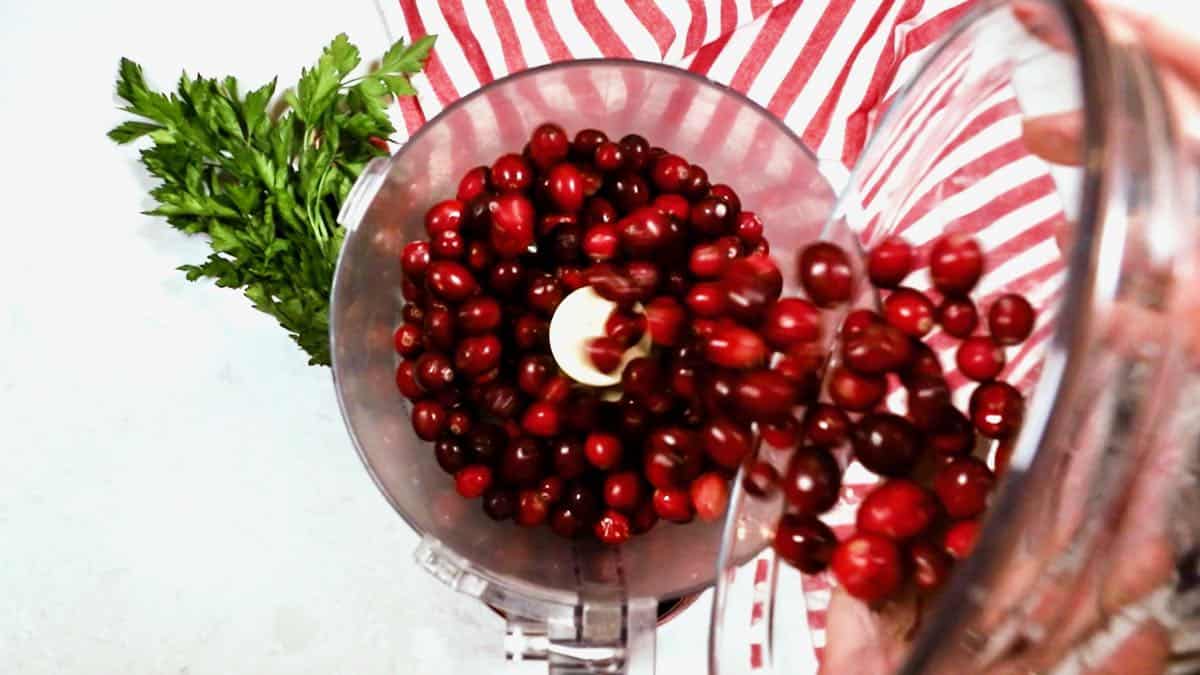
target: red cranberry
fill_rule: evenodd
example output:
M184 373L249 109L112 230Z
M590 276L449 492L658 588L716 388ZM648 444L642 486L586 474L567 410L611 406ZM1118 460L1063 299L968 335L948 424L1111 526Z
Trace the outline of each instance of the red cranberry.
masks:
M1007 294L996 299L991 306L988 313L988 324L992 337L997 343L1005 346L1018 344L1028 338L1033 330L1035 319L1035 311L1029 302L1022 296L1015 294Z
M629 396L624 396L618 403L618 424L623 435L629 438L636 438L642 436L649 428L651 421L651 412L645 404Z
M974 332L978 324L978 315L975 305L969 298L963 297L947 296L937 309L937 321L946 333L956 338L967 338Z
M764 226L761 220L754 212L744 211L737 216L735 227L735 232L738 238L748 246L755 246L765 241L763 237Z
M665 346L671 346L678 343L685 318L685 314L681 305L672 298L664 296L655 299L648 304L645 311L647 329L654 344Z
M955 456L968 453L973 449L975 442L975 433L970 421L959 411L951 406L944 409L937 423L927 436L927 441L930 448L936 453L943 456Z
M763 442L776 449L789 449L795 447L800 439L800 424L794 417L787 415L778 418L761 422L759 431Z
M924 377L940 379L943 377L943 371L939 357L930 347L923 342L915 338L910 341L914 356L902 372L902 377L906 379Z
M690 254L689 269L696 278L715 278L721 276L729 264L730 260L720 246L714 243L702 243L693 248Z
M446 412L444 406L434 401L419 401L414 406L412 412L412 425L418 437L426 441L435 441L445 428L446 420Z
M668 236L669 221L667 215L652 207L638 207L618 223L622 245L629 255L636 257L647 257L652 255L666 243Z
M553 510L550 517L550 527L557 535L569 539L577 538L583 532L587 526L584 519L573 508L560 506Z
M583 475L587 467L587 461L583 443L575 439L559 438L552 447L552 459L555 472L563 478L569 480Z
M709 337L705 346L705 354L709 361L724 367L746 369L760 367L765 364L768 354L768 347L757 333L734 323L723 323L718 325L713 335Z
M425 316L425 311L421 306L414 303L406 303L401 310L401 318L405 323L423 324Z
M886 239L869 252L867 270L868 276L874 285L881 288L896 288L912 270L914 262L913 248L909 243L899 236L893 236Z
M687 221L690 210L690 204L683 196L675 194L660 194L653 200L653 206L663 212L676 221L682 223Z
M468 299L459 306L457 313L457 324L467 335L477 335L492 332L499 327L503 315L499 304L495 299L485 296L477 296Z
M810 298L819 306L826 307L846 302L850 299L853 289L853 271L845 251L840 247L828 242L818 242L805 247L799 257L800 281Z
M425 391L424 387L420 384L416 377L415 361L404 361L398 366L395 377L398 388L403 395L411 400L417 399L424 395Z
M570 394L571 388L571 379L561 375L556 375L548 380L537 395L542 400L554 404L560 404L567 400Z
M771 370L759 370L745 373L739 379L734 388L734 400L740 412L749 419L758 420L777 419L788 414L796 403L797 393L795 386L783 376Z
M690 200L697 200L706 196L710 189L710 185L707 173L703 168L693 163L689 168L689 178L683 190L685 196Z
M617 369L624 354L624 350L615 339L607 337L597 337L590 340L587 344L587 353L590 361L600 372L611 373Z
M540 393L547 380L551 377L555 370L554 361L549 357L541 354L524 356L517 365L517 385L520 390L532 396Z
M586 275L581 268L573 266L563 265L558 268L557 275L565 288L569 292L587 285Z
M829 378L829 394L834 403L849 411L862 412L874 408L884 397L887 385L884 377L859 374L845 367L839 367L834 369Z
M621 270L604 262L592 266L588 271L588 282L599 296L621 305L627 305L642 299L643 289L635 286L631 278Z
M571 164L564 163L553 166L548 173L549 185L549 197L558 210L568 213L575 213L582 208L584 199L583 190L583 178L578 168Z
M423 349L423 332L421 327L411 324L406 323L399 326L394 333L393 340L395 349L400 355L408 357L413 356L418 353Z
M781 358L771 368L798 386L802 398L808 398L819 383L819 375L825 364L826 357L824 348L818 343L797 343L788 348Z
M462 442L457 439L444 437L437 440L434 446L435 457L440 467L449 474L455 473L468 465L470 456Z
M565 159L571 148L571 144L563 128L556 124L550 123L543 123L536 128L531 135L529 143L529 153L532 160L537 167L544 170Z
M513 517L517 513L518 502L516 494L512 490L504 489L498 489L494 487L483 494L483 510L488 517L496 521L502 521Z
M488 167L484 166L477 166L465 173L459 184L456 196L457 199L464 204L468 203L476 197L488 190L490 180Z
M854 335L843 334L842 352L844 363L856 372L868 375L877 375L902 369L913 357L912 343L908 336L898 329L888 324L873 323Z
M792 514L785 514L777 525L773 541L773 548L779 556L801 571L808 574L816 574L827 568L833 556L837 542L835 534L825 523L815 517Z
M463 301L475 293L478 287L476 282L470 271L459 263L443 260L438 260L430 263L427 272L427 281L431 290L446 301L455 303Z
M519 348L527 351L546 347L548 343L549 322L543 318L530 314L519 316L514 329L514 340Z
M601 401L595 394L587 390L574 390L569 397L564 408L564 417L567 427L576 431L586 432L596 427L598 423L601 410Z
M423 331L426 346L432 349L443 350L449 350L454 347L456 327L452 312L444 307L432 307L426 315Z
M467 202L461 225L461 229L471 237L479 236L488 232L492 220L491 213L494 203L495 195L485 190Z
M484 423L475 426L468 434L466 438L466 444L471 453L482 461L490 464L497 461L507 445L508 439L503 429L496 424Z
M693 505L689 492L678 488L670 487L664 488L660 487L654 491L652 499L656 513L662 518L671 522L682 523L690 522L694 516Z
M845 412L835 406L822 403L811 407L805 417L804 424L805 439L816 445L831 448L845 443L849 437L851 423Z
M989 496L995 483L995 476L985 463L974 457L967 456L958 458L940 468L934 478L933 488L947 513L952 519L963 519L972 518L983 513L986 508Z
M503 419L512 418L516 413L520 405L520 398L516 389L505 384L493 383L484 390L482 403L484 410L493 416Z
M841 469L832 454L824 448L815 447L798 451L791 460L782 484L784 494L792 508L803 515L818 515L827 511L836 504L841 485Z
M642 501L638 507L630 517L631 530L633 534L643 534L649 531L657 524L659 517L654 507L652 500L647 499Z
M1006 363L1004 350L989 337L985 336L976 336L965 339L959 346L956 352L956 363L960 371L966 376L977 381L986 381L994 379L1003 369Z
M622 373L621 381L622 391L627 395L635 398L644 399L656 392L661 385L661 374L657 362L649 358L639 356L628 363Z
M467 338L460 342L455 355L455 366L457 370L472 376L482 374L493 369L499 364L501 356L501 344L499 338L491 334Z
M433 256L442 259L448 259L452 260L462 258L466 251L467 244L461 233L453 230L444 230L433 236L431 243L431 251Z
M537 483L543 475L544 454L539 444L534 438L520 437L511 442L501 456L500 469L500 476L505 482L515 485L532 485Z
M515 260L497 262L491 269L489 277L489 286L495 292L506 296L511 294L524 284L525 274L523 266Z
M432 237L443 231L451 230L456 231L460 228L463 218L464 203L456 199L448 199L434 204L426 214L424 223L427 234Z
M690 177L689 172L690 166L688 162L677 155L667 154L657 159L651 168L650 175L655 187L661 192L672 193L677 193L682 191L688 182Z
M701 429L702 441L704 449L711 459L720 466L731 469L736 468L741 462L752 450L750 434L745 428L731 421L723 419L716 419L709 422Z
M636 134L628 134L620 139L619 143L623 152L626 156L626 167L632 171L639 171L643 169L646 163L650 148L649 144L644 137Z
M586 437L584 448L587 459L594 466L603 470L609 470L613 468L620 462L622 455L622 444L619 438L611 434L595 432Z
M601 173L590 166L583 166L579 168L580 172L582 189L585 200L595 197L604 184L604 178Z
M472 420L469 414L461 410L450 411L447 420L447 431L452 435L461 437L466 435L472 429Z
M946 295L962 295L968 293L975 285L981 276L983 267L983 253L977 241L965 234L948 234L938 239L932 247L930 259L930 273L935 287Z
M588 199L585 203L581 223L586 226L598 224L614 224L618 219L617 211L609 201L601 197L593 197Z
M779 269L768 256L756 255L733 260L720 281L725 291L725 304L727 311L737 319L744 321L753 321L760 317L768 305L778 299L782 290L783 280Z
M650 198L648 185L640 175L626 171L617 174L609 184L608 193L613 203L620 212L627 213L648 203Z
M469 499L479 497L485 493L492 484L492 472L489 467L481 465L471 465L459 471L455 476L456 491L463 497Z
M944 418L948 415L947 411L952 407L949 388L943 378L919 376L906 379L908 417L919 430L930 431L941 425Z
M401 282L401 289L404 300L411 304L425 304L427 301L427 295L424 287L407 278L403 278Z
M926 542L915 542L909 546L909 556L915 584L918 589L926 592L936 590L945 584L952 570L953 561L945 552Z
M729 232L732 215L729 205L718 199L708 197L694 203L689 211L688 222L694 229L704 234L712 236L718 236Z
M562 496L565 486L563 478L559 476L546 476L538 485L536 489L537 494L545 503L550 504L558 503Z
M616 545L623 543L631 537L631 527L628 519L625 515L613 510L609 510L603 514L594 526L594 531L598 540L605 544Z
M544 315L552 315L554 311L562 300L565 294L561 282L551 275L544 274L537 277L530 282L526 295L526 300L530 307Z
M832 556L831 567L840 585L851 595L867 603L874 603L885 599L898 589L903 579L903 567L899 549L891 540L877 534L867 533L857 533L837 546Z
M690 495L696 515L703 521L715 521L723 516L728 506L729 498L729 489L728 480L720 474L715 472L709 472L700 476L693 481L690 487Z
M608 141L607 135L602 131L591 128L587 128L577 132L571 145L570 150L573 156L580 160L586 160L592 158L598 146Z
M841 335L843 339L859 335L864 332L869 327L876 324L882 323L882 318L872 310L866 309L858 309L848 313L843 321L841 331Z
M929 492L912 481L900 479L893 479L880 484L870 492L859 507L856 524L859 531L879 534L895 540L911 539L927 530L938 513L936 500Z
M949 555L958 560L966 559L973 549L977 539L981 525L980 520L965 520L952 524L943 535L943 548Z
M522 420L522 428L532 435L540 437L553 437L559 433L559 413L556 405L543 401L535 401L528 406Z
M756 498L765 499L773 496L778 487L780 479L778 472L770 463L759 461L748 469L743 479L743 488L746 493Z
M423 279L431 258L429 242L425 241L414 241L405 245L401 258L402 271L407 278L417 281Z
M930 331L934 324L934 313L935 309L931 300L923 294L910 288L902 287L892 292L884 301L883 308L885 319L889 324L914 337L922 337Z
M633 471L625 471L611 474L606 478L603 489L604 501L609 507L618 511L633 512L641 501L642 488L639 476Z
M595 148L593 159L596 168L606 173L610 173L623 168L625 160L624 154L620 146L616 143L607 141L602 143Z
M445 356L435 352L427 352L417 359L415 372L417 380L426 390L435 392L444 389L452 384L456 375L451 361Z
M632 314L618 310L614 310L606 321L605 328L605 334L616 341L624 347L632 346L642 339L646 329L646 317L641 314Z
M494 162L491 168L491 177L493 185L501 192L519 192L527 190L533 182L533 171L521 155L510 153L501 156Z
M921 450L919 434L908 420L890 413L870 413L861 418L854 426L851 433L851 440L856 458L866 469L883 476L895 477L907 475L915 465Z
M521 194L510 193L501 195L494 200L491 215L490 242L499 256L509 258L516 257L524 253L534 241L534 208L530 200Z
M615 258L619 252L620 242L620 234L614 225L606 223L597 223L588 228L585 234L582 248L585 254L594 261L606 261Z
M514 519L519 525L530 527L539 525L546 521L549 513L549 506L536 490L529 489L519 492L517 511Z
M763 322L763 336L770 345L778 349L783 349L792 344L800 342L815 342L820 338L821 328L821 318L819 310L808 301L798 298L783 298L769 305L766 310Z
M693 285L684 301L693 314L702 317L716 317L722 315L725 311L725 293L723 287L717 282L703 282Z
M647 261L635 261L629 262L626 266L626 273L635 288L639 291L640 299L647 299L656 293L661 280L659 270L655 263Z
M734 405L734 391L737 381L736 373L728 371L717 370L711 372L707 372L702 383L702 387L700 393L703 405L712 415L723 415L728 413Z

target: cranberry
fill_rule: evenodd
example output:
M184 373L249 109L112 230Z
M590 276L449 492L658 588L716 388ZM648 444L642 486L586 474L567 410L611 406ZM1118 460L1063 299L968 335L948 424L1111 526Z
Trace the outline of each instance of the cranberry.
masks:
M605 544L616 545L623 543L631 537L631 527L628 519L625 515L613 510L609 510L603 514L594 526L594 531L598 540Z
M423 332L421 327L411 324L406 323L399 326L394 333L393 340L396 352L403 356L410 357L420 352L423 348Z
M531 135L528 148L531 159L538 168L544 170L565 159L571 147L571 143L562 127L552 123L543 123L536 128Z
M425 316L425 310L419 305L411 302L405 304L401 311L401 318L405 323L423 324Z
M531 281L527 289L526 298L528 305L542 314L548 316L552 314L564 297L565 293L560 281L551 275L542 274Z
M876 324L882 323L882 317L873 311L868 309L860 309L849 312L843 320L841 331L841 335L843 339L856 336L866 331L867 328Z
M643 500L639 507L635 510L630 519L632 534L643 534L651 529L657 524L659 517L654 507L652 500Z
M938 512L936 500L929 492L912 481L900 479L891 479L877 486L867 496L858 509L856 524L859 531L879 534L895 540L910 539L926 531L932 523Z
M450 411L447 420L447 431L454 436L464 436L472 429L472 420L469 414L461 410Z
M921 591L933 591L943 586L948 579L954 562L945 552L926 542L918 541L909 546L909 556L915 584Z
M827 511L836 504L841 485L841 469L832 454L823 447L800 449L792 458L782 484L784 494L791 506L799 513L806 515L818 515Z
M902 287L892 292L884 301L883 308L885 319L889 324L914 337L922 337L930 331L934 324L934 315L935 309L931 300L923 294L910 288Z
M630 276L614 266L605 263L601 263L592 266L587 272L588 282L599 296L621 305L626 305L643 299L643 289L635 286Z
M591 158L594 154L596 149L602 144L608 141L607 135L602 131L590 128L577 131L569 151L579 160L585 160Z
M462 442L453 438L439 438L434 446L435 457L439 466L447 473L453 474L467 466L469 462L470 456Z
M528 489L519 492L517 511L514 519L519 525L530 527L540 525L548 519L549 506L536 490Z
M434 256L441 259L461 259L465 253L467 245L465 240L460 232L452 230L445 230L433 236L431 243L431 251Z
M758 420L776 419L788 414L796 403L797 393L795 386L783 376L772 370L759 370L745 373L738 380L734 388L734 400L740 412L749 419Z
M898 589L903 578L903 567L899 550L891 540L877 534L860 532L839 544L833 554L831 564L835 576L841 586L851 595L865 602L872 603L885 599Z
M619 438L611 434L594 432L588 435L584 445L584 451L589 462L594 466L603 470L609 470L613 468L620 462L623 452L622 444Z
M701 233L712 236L718 236L729 232L732 215L730 207L721 200L709 197L700 200L694 203L689 210L688 221L693 228Z
M607 200L601 197L593 197L588 199L585 203L581 223L586 226L598 224L614 224L618 219L618 214L612 204Z
M491 226L492 218L491 214L494 203L495 194L485 191L475 196L467 203L460 228L471 237L485 235Z
M973 333L978 324L978 315L975 305L969 298L963 297L947 296L937 308L937 320L947 334L959 338L967 338Z
M493 383L484 390L482 403L484 410L493 416L503 419L513 418L521 404L519 395L516 389L505 384Z
M672 365L669 372L669 387L672 393L681 398L694 399L698 395L697 378L697 364L692 361L679 361Z
M588 284L584 271L578 267L565 265L559 267L557 271L557 275L565 288L569 291L573 291Z
M618 368L625 351L618 341L609 337L596 337L588 341L586 348L589 359L598 370L605 373L612 373Z
M544 401L535 401L526 408L521 424L523 429L532 435L540 437L553 437L559 433L559 413L557 408L554 404Z
M460 228L463 219L464 203L456 199L448 199L434 204L426 213L424 224L427 233L431 238L444 231L456 231Z
M819 340L821 331L821 318L819 310L808 301L798 298L783 298L769 305L766 309L763 321L763 336L770 345L778 349L784 349L793 343L812 342Z
M455 474L455 483L456 491L463 497L469 499L479 497L485 493L492 484L492 472L489 467L481 465L472 465L464 468Z
M544 478L537 486L536 492L541 499L547 504L555 504L561 499L565 486L563 478L551 475Z
M768 305L778 299L782 290L783 282L782 276L778 268L768 256L754 255L732 261L722 278L721 282L725 292L725 305L728 312L739 320L750 322L760 317Z
M529 395L538 395L547 381L555 371L554 362L548 355L527 355L518 362L516 382L519 389Z
M849 438L851 423L845 412L835 406L822 403L811 407L805 417L804 424L805 439L818 446L835 447L846 442Z
M551 452L553 466L556 473L563 478L568 480L579 477L586 471L587 465L586 455L584 451L583 443L577 440L568 438L560 438L554 442Z
M802 398L808 398L819 383L818 375L825 365L826 355L823 347L818 343L799 343L792 345L771 368L784 376L799 387Z
M582 208L584 199L583 188L583 177L578 168L571 164L557 164L548 172L549 188L549 197L558 210L568 213L575 213Z
M466 299L475 293L478 287L474 277L468 269L459 263L445 260L438 260L430 263L426 276L430 289L441 298L449 302L457 303Z
M599 417L601 410L600 401L595 394L586 390L576 390L569 396L564 409L564 417L567 427L574 430L583 432L590 431L599 423Z
M720 245L713 243L703 243L693 248L690 254L689 263L689 269L696 278L714 278L722 276L730 261Z
M417 381L427 390L435 392L444 389L453 383L456 375L452 364L446 356L435 352L427 352L417 359L415 373Z
M623 152L626 156L626 164L627 168L633 171L639 171L644 168L650 148L649 144L645 138L636 134L628 134L620 139L619 143Z
M459 307L457 313L457 324L467 335L478 335L494 331L501 324L502 312L499 304L495 299L485 296L478 296L467 299Z
M861 374L876 375L899 370L908 364L913 356L912 343L908 336L890 324L872 323L861 331L851 335L843 334L842 354L845 365Z
M456 199L465 204L484 192L488 189L490 180L488 167L484 166L477 166L466 172L460 181L456 195Z
M497 425L488 423L477 425L466 436L466 444L472 455L489 464L497 461L507 445L508 439L503 429Z
M489 285L492 290L502 295L510 295L525 283L525 271L522 265L514 260L497 262L491 269L489 277Z
M967 558L973 549L977 539L981 525L980 520L964 520L953 524L944 533L942 541L944 551L954 558L960 560Z
M690 204L683 196L675 194L660 194L653 200L653 206L663 212L676 221L682 223L687 221L690 210Z
M555 375L549 379L537 394L540 399L547 402L555 404L563 403L569 397L571 389L571 380L563 375Z
M623 168L625 160L624 153L619 145L610 141L606 141L596 146L593 157L594 165L600 170L606 173L610 173Z
M800 424L794 417L788 415L761 422L759 431L763 442L776 449L789 449L795 447L800 439Z
M819 306L826 307L846 302L850 299L853 289L853 271L846 253L841 247L827 242L817 242L806 247L800 254L798 264L800 272L800 280L809 297Z
M517 495L511 490L493 488L484 493L482 505L486 515L493 520L498 521L506 520L514 516L517 511Z
M425 389L416 378L414 361L404 361L397 367L396 378L397 387L403 395L411 400L417 399L424 395Z
M682 523L690 522L694 516L693 504L689 493L681 489L670 487L664 488L660 487L654 491L652 499L656 513L662 518L671 522Z
M925 431L933 430L940 425L948 410L952 407L949 388L943 378L919 376L906 379L908 417L918 429Z
M684 187L684 195L691 200L697 200L707 195L710 189L710 185L707 173L702 167L692 164L689 168L689 179Z
M721 323L705 343L705 354L708 360L722 367L746 369L760 367L765 364L768 354L768 349L762 338L751 330L734 323Z
M725 293L723 287L718 282L701 282L693 285L684 301L693 314L702 317L716 317L722 315L725 311Z
M584 252L592 261L606 261L615 258L619 251L620 241L620 234L614 225L605 223L597 223L588 228L585 234L582 247Z
M720 474L715 472L709 472L700 476L693 481L690 487L690 496L697 516L704 521L715 521L725 514L729 501L729 489L728 480Z
M919 434L908 420L890 413L870 413L861 418L853 427L851 437L856 459L867 469L880 475L892 477L907 475L914 466L921 450Z
M449 350L455 346L455 332L456 326L452 313L446 307L432 307L426 315L423 329L425 345L430 349Z
M971 395L969 406L969 413L973 423L980 433L991 438L1003 438L1012 434L1019 428L1023 415L1023 399L1020 393L1008 383L993 381L980 384Z
M959 411L951 406L944 409L934 428L928 433L927 438L928 445L934 452L944 456L955 456L968 453L973 449L975 440L974 429L968 419Z
M628 363L622 373L621 384L622 390L626 395L640 399L645 399L655 392L661 385L661 375L657 362L649 358L640 357L632 360Z
M654 186L662 192L671 193L677 193L682 191L688 182L690 177L689 172L690 166L688 162L677 155L667 154L657 159L651 168L650 175Z
M521 194L510 193L501 195L494 200L491 213L490 243L500 257L513 258L523 254L534 241L534 208L530 200Z
M491 177L493 185L501 192L519 192L527 190L532 183L533 177L532 169L521 155L511 153L500 156L491 166Z
M1005 346L1018 344L1028 338L1032 332L1035 320L1035 311L1029 302L1022 296L1015 294L1005 294L994 301L988 312L988 324L992 337L997 343Z
M972 518L983 513L986 508L989 496L995 483L995 476L985 463L974 457L967 456L958 458L940 468L934 478L933 488L947 513L952 519L963 519Z
M635 472L625 471L611 474L606 478L603 489L604 501L610 508L628 513L634 511L641 501L642 488L639 476Z
M771 497L778 488L780 477L774 466L769 463L760 461L756 463L748 469L743 479L743 488L746 493L754 497L763 499Z
M617 224L625 252L634 257L647 257L652 255L666 243L668 238L669 219L664 213L652 207L638 207Z
M455 355L455 367L459 371L472 376L483 374L499 365L501 354L501 344L499 338L491 334L467 338L460 342Z
M709 422L701 429L702 441L704 450L714 462L723 467L732 469L737 467L741 462L752 450L750 434L745 428L729 420L721 419L714 419Z
M968 293L975 285L981 276L983 267L983 253L977 241L965 234L949 234L941 237L933 245L930 258L930 273L935 287L947 295L962 295Z
M873 284L880 288L896 288L912 270L914 262L913 248L909 243L899 236L893 236L886 239L869 252L867 270L868 276Z
M834 403L849 411L862 412L874 408L883 398L886 392L886 381L883 376L862 375L844 367L839 367L834 369L829 378L829 394Z
M515 485L532 485L537 483L543 475L544 454L540 445L535 439L527 437L520 437L511 442L501 455L500 470L500 476L505 482Z
M431 259L429 241L414 241L405 245L401 257L401 266L404 274L408 279L419 280L423 279Z
M580 170L582 190L585 200L596 196L599 191L604 184L604 179L600 172L589 166L582 166Z
M913 356L911 360L901 373L903 379L926 377L940 379L944 376L939 357L930 347L923 342L915 338L910 341L913 352Z
M626 171L616 175L608 185L608 193L612 201L619 211L627 213L648 203L650 195L648 185L640 175Z
M571 486L565 491L562 501L563 506L572 509L578 517L587 522L592 522L599 514L600 503L593 491L586 487L577 484Z
M966 376L977 381L986 381L994 379L1003 369L1006 363L1004 350L989 337L985 336L976 336L965 339L959 346L956 352L956 363L960 371Z
M755 213L747 211L743 211L737 217L734 230L738 238L748 246L755 246L765 241L763 237L764 226L761 220Z
M514 329L514 340L519 348L525 351L547 347L548 342L549 322L543 318L530 314L519 316Z
M401 282L401 289L403 298L410 304L424 304L427 300L427 296L424 287L407 278L403 278Z
M826 569L832 559L837 543L836 534L824 523L815 517L792 514L784 514L777 525L773 541L773 548L779 556L801 571L808 574L816 574Z

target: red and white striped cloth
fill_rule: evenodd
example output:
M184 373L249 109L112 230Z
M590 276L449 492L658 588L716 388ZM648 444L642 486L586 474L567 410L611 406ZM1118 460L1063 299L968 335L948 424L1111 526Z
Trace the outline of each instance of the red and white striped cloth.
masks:
M452 102L492 80L531 67L568 59L609 56L669 63L737 89L785 121L815 153L835 187L841 187L880 117L943 33L970 8L973 0L568 0L379 0L388 29L397 37L440 36L424 73L413 79L419 97L401 100L403 127L396 137L401 141ZM877 150L878 162L860 183L862 223L852 223L868 245L883 229L904 235L922 254L947 226L976 234L987 252L990 267L974 297L983 309L998 292L1024 291L1043 310L1056 300L1063 277L1053 233L1064 217L1053 179L1039 161L1027 155L1020 140L1021 128L1016 96L1007 82L986 94L941 143L939 153L909 192L902 208L877 198L897 156L912 151L915 139L933 123L946 101L935 97L906 109L888 146ZM1005 377L1027 391L1033 384L1054 316L1042 310L1034 338L1012 353ZM876 479L856 464L849 469L842 501L826 518L840 536L847 534L863 489ZM803 579L812 643L820 657L831 583L822 575ZM942 359L960 405L969 393L968 383L953 367L952 340L936 333L929 338ZM756 588L768 590L769 551L753 565ZM946 90L964 76L961 64L948 63L940 75ZM763 644L749 644L750 669L762 668ZM750 620L751 634L761 635L762 605L756 601ZM928 270L918 269L911 285L929 288Z

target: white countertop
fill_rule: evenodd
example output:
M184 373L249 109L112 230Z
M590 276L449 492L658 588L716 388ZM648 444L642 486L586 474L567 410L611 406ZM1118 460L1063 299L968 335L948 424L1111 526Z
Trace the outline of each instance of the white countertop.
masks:
M371 0L335 3L306 0L122 0L48 3L0 2L0 125L3 129L0 301L0 671L17 675L441 674L502 672L502 620L480 605L443 587L411 562L416 538L379 495L351 447L337 410L328 369L313 368L280 328L237 293L184 279L175 266L202 258L208 247L145 215L148 182L130 149L114 146L103 134L122 118L112 91L119 56L144 63L152 83L170 85L182 69L261 82L277 74L290 83L337 31L347 31L366 54L381 53L386 41ZM694 607L659 643L674 672L702 672L706 609Z

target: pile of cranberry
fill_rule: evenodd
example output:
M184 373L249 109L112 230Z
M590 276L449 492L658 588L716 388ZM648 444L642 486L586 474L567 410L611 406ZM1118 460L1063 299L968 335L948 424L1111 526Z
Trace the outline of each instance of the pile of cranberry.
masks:
M840 332L841 347L830 360L822 312L847 306L855 289L853 268L843 248L819 241L802 250L797 265L806 297L782 297L783 275L771 257L761 222L726 184L711 184L704 169L631 133L614 142L601 131L586 128L571 138L556 124L542 124L523 150L467 171L454 198L436 203L424 217L428 239L409 242L402 252L404 320L395 333L398 387L413 402L412 424L464 498L480 498L486 515L530 527L546 523L562 537L592 536L613 545L653 528L660 518L678 523L719 518L728 505L730 480L759 442L790 456L783 476L766 460L747 467L745 490L758 498L782 490L788 505L774 544L779 554L807 573L832 565L844 587L865 600L885 597L899 587L911 557L918 585L929 587L944 578L950 562L940 545L927 544L936 529L952 555L964 555L994 479L986 464L972 457L977 432L996 439L1010 436L1021 420L1022 399L1012 386L993 380L1005 365L1003 348L1028 337L1034 312L1022 297L1004 296L988 312L989 336L973 336L979 316L968 295L982 272L983 256L975 240L948 236L934 245L930 269L942 303L899 285L914 266L914 250L900 239L890 239L869 254L869 278L886 292L882 315L864 309L848 313ZM565 295L586 285L615 305L604 333L587 344L587 354L598 371L620 375L615 393L576 383L559 370L548 346L549 321ZM842 471L834 452L846 446L864 467L887 478L863 503L856 534L840 544L818 517L837 503ZM969 417L954 409L938 358L921 340L937 323L962 341L957 354L959 371L982 383L972 396ZM909 392L906 417L881 411L882 400L897 381ZM931 456L948 458L932 477L933 490L920 486ZM626 353L649 337L650 351L623 364Z

